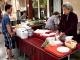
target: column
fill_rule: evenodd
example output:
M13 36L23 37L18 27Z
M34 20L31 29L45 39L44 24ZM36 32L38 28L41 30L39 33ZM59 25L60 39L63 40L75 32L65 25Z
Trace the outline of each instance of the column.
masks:
M16 15L17 11L17 7L19 7L19 9L20 11L19 0L11 0L11 2L10 2L12 6L13 10L12 11L12 16L10 16L15 18L15 20L17 20L17 13ZM11 21L13 20L12 18ZM18 5L17 4L18 2Z
M62 6L63 4L63 0L61 0L61 14L63 14L63 10Z
M13 7L13 12L16 12L16 0L12 1L14 0L11 0L11 3Z
M49 2L50 4L49 0L47 0L47 17L50 17L50 11Z
M32 19L33 17L33 11L32 4L32 0L28 0L25 2L27 2L26 6L27 4L28 14L28 19Z
M40 20L40 0L38 0L38 17Z

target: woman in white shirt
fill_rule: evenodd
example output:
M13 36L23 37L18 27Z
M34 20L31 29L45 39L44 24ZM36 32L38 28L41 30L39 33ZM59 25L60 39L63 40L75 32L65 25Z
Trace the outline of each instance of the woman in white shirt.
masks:
M60 16L59 12L54 12L52 16L48 18L47 22L46 23L45 28L50 29L48 30L53 30L54 31L58 29L58 25L60 21L59 15Z

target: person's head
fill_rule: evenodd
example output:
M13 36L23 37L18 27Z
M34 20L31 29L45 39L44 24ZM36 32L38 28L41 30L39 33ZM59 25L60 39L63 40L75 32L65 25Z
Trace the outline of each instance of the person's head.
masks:
M12 12L12 5L8 4L6 4L5 7L5 11L9 14L13 13Z
M28 15L26 13L28 12L24 11L23 10L23 15L26 15L24 16Z
M71 12L73 12L73 8L71 4L70 3L67 3L63 4L62 8L63 6L63 13L67 15L68 14Z
M60 13L56 11L56 12L53 13L53 15L55 15L59 17L60 15Z

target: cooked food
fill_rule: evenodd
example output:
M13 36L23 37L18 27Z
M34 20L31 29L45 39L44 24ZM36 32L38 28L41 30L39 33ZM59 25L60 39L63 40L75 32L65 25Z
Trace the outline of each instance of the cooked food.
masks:
M70 47L68 48L75 49L76 48L77 42L73 40L68 40L66 41L65 42L65 46Z

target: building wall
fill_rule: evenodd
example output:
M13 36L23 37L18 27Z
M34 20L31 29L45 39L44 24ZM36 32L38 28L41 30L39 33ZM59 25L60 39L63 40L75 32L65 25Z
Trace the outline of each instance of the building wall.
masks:
M80 0L63 0L63 3L68 2L69 2L73 5L74 11L78 16L79 20L80 23Z
M57 12L61 13L61 0L53 0L53 7L54 5L53 11L59 11Z

